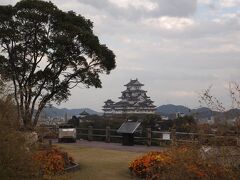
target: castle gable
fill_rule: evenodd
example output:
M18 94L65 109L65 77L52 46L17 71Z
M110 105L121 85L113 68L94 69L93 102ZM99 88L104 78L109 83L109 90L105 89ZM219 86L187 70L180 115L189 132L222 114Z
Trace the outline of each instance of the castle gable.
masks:
M156 105L153 105L153 101L146 95L147 91L141 89L144 85L137 80L139 79L134 79L136 80L130 80L130 82L123 86L126 86L126 90L122 91L121 93L122 93L121 97L118 98L122 99L118 102L113 102L112 100L108 100L106 101L104 107L103 105L103 110L105 114L136 114L134 113L141 114L151 114L155 113L156 109Z

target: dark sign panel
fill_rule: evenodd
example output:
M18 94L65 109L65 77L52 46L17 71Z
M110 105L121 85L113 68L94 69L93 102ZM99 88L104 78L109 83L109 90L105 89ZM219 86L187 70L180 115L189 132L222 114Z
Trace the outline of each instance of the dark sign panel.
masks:
M127 134L125 133L129 134L133 134L140 125L142 123L138 122L134 122L128 121L126 123L125 121L117 131L118 133Z

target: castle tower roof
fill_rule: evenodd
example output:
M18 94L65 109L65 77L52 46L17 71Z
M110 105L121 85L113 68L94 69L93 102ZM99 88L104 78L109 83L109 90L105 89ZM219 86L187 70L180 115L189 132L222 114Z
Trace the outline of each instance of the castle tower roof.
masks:
M128 114L135 113L147 113L154 114L156 110L156 106L154 105L152 100L146 95L147 91L143 90L142 89L143 84L138 81L138 79L132 80L131 78L130 82L123 86L127 86L125 90L121 92L123 96L119 97L121 100L117 102L114 102L110 99L106 101L104 106L103 107L103 111L107 114L117 114L130 113Z
M108 104L113 104L115 102L110 99L109 99L103 103Z
M123 86L144 86L144 84L142 84L137 80L139 79L132 80L131 78L130 82Z

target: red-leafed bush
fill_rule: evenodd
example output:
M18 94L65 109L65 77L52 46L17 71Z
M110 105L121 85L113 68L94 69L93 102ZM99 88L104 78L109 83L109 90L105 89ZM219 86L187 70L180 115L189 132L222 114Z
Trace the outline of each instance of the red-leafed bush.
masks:
M170 150L166 151L158 152L150 152L136 159L129 164L129 168L132 173L136 176L140 178L151 180L166 179L237 179L240 175L236 167L232 167L212 160L207 159L203 159L202 154L196 149L182 147L180 148L174 148Z
M42 173L48 175L52 175L59 174L63 172L65 168L73 164L73 158L68 156L68 154L56 148L52 148L50 149L38 151L33 158L40 164Z

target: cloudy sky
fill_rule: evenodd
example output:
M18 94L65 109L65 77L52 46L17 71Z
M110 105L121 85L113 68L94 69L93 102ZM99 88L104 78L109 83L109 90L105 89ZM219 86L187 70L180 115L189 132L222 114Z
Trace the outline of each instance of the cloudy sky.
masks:
M213 87L212 92L227 105L229 102L229 96L227 88L230 81L236 81L240 84L240 0L53 0L51 1L64 11L72 10L90 19L94 22L94 31L98 36L102 43L106 45L116 53L117 68L112 71L110 75L102 75L103 88L99 89L79 87L74 89L68 102L61 104L61 107L74 108L81 108L88 107L100 111L104 101L110 98L117 101L124 89L124 85L131 79L138 78L141 83L145 84L144 89L148 91L148 94L157 106L164 104L181 104L193 108L199 107L198 98L198 93L212 85ZM0 4L15 4L15 0L0 0Z

